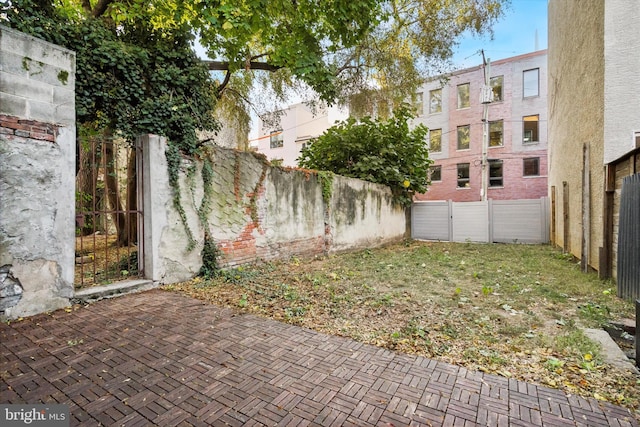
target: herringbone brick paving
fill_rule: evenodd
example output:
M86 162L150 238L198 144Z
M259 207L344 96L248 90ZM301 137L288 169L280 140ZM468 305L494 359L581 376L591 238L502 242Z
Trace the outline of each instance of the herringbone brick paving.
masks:
M466 369L422 357L406 355L250 315L244 315L177 294L156 290L103 301L67 313L63 310L0 326L1 403L61 403L70 405L71 425L86 426L108 425L129 426L362 426L639 426L628 410L605 402L566 395L560 391Z

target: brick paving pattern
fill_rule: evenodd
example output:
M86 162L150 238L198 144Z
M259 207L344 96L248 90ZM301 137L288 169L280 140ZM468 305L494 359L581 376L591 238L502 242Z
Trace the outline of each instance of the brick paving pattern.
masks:
M244 315L177 294L156 290L98 302L68 313L63 310L0 326L0 403L58 403L70 405L71 426L117 425L122 426L384 426L639 426L628 410L605 402L567 395L560 391L466 369L422 357L403 354L249 315Z

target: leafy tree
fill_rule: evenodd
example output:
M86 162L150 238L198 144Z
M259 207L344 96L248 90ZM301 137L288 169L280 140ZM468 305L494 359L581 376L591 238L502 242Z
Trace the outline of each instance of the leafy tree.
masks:
M302 150L298 163L301 167L305 167L323 171L330 171L340 175L357 178L386 185L391 188L397 201L406 206L410 205L413 194L426 192L428 182L428 168L432 162L429 158L425 140L428 130L424 125L418 125L411 131L408 122L413 116L408 106L404 105L394 111L393 116L383 121L376 121L367 116L358 121L352 117L332 127Z

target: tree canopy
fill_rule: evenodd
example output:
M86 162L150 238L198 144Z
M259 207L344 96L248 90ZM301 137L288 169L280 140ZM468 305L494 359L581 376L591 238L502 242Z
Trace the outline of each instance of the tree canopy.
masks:
M209 69L223 71L218 90L223 91L236 73L248 70L265 70L279 75L276 79L285 80L295 79L309 85L325 102L345 101L367 89L375 89L380 96L397 104L408 96L432 69L442 70L462 34L480 35L491 32L491 27L504 12L510 0L207 0L186 1L182 0L48 0L69 19L103 18L122 28L131 28L145 21L147 29L169 31L186 29L198 38L213 60L208 62ZM361 99L371 100L370 96Z
M155 28L145 19L130 20L117 25L110 19L97 19L97 10L106 7L100 3L94 6L95 13L73 13L69 7L53 8L50 2L40 0L13 0L6 10L9 26L76 51L76 117L82 131L106 132L131 140L142 133L154 133L166 136L178 145L183 152L192 154L197 144L196 129L215 130L218 126L212 115L216 100L215 86L210 78L207 68L194 53L191 44L193 37L189 27Z
M413 116L408 107L404 105L395 110L392 117L386 120L374 120L367 115L358 122L352 117L332 127L302 150L298 163L302 167L333 172L337 174L361 179L386 185L390 187L397 201L404 205L410 205L414 193L425 193L427 188L429 167L432 162L429 158L425 140L428 129L423 125L419 125L410 130L408 122Z

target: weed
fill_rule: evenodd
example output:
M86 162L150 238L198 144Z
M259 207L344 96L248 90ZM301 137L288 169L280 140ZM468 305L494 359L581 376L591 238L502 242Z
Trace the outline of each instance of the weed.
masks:
M493 287L488 285L483 285L482 290L483 295L485 295L485 296L493 293L494 291Z
M385 306L389 306L393 305L394 302L392 294L386 293L381 296L375 300L372 304L372 306L376 307Z
M579 307L579 313L581 318L599 326L606 324L610 320L611 316L610 309L605 305L596 304L591 302L590 302Z
M247 298L247 294L242 294L242 295L239 301L238 302L238 307L243 308L244 308L247 306L248 302Z

